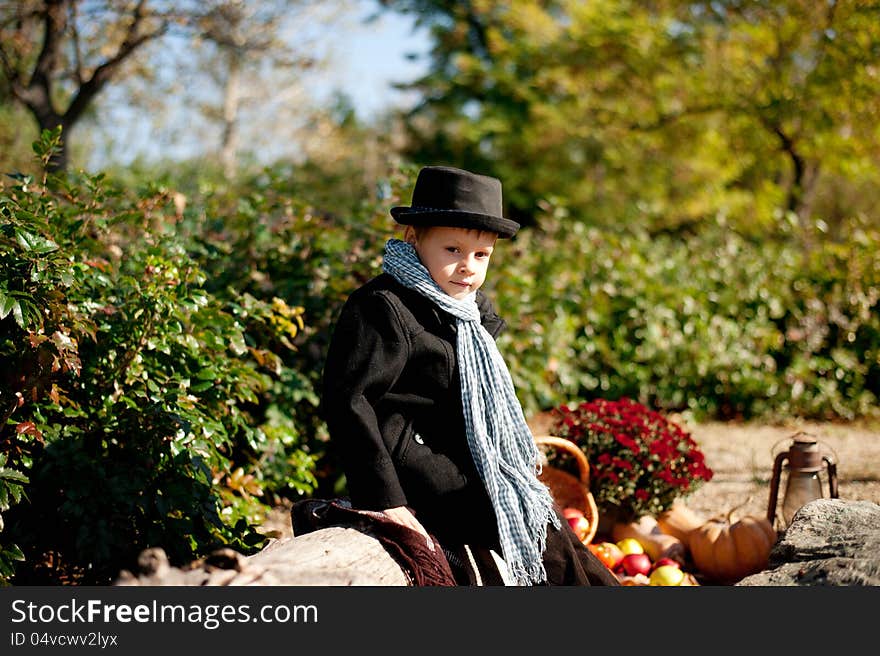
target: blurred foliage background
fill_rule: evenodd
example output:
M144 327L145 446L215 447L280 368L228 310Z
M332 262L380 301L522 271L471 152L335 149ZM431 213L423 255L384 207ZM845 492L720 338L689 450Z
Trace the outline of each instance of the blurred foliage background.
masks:
M316 392L333 319L350 291L379 271L382 243L397 232L387 208L406 203L419 165L445 163L497 176L503 180L506 212L525 227L498 251L486 288L510 326L499 342L528 415L577 399L629 397L663 411L688 412L697 419L875 419L880 383L880 177L880 3L788 0L769 2L392 1L363 3L280 0L204 2L0 1L0 280L0 582L15 584L107 584L148 546L162 546L177 565L228 544L247 553L266 543L257 526L269 508L306 496L344 494L345 486L328 441ZM426 73L406 86L418 102L366 120L343 92L325 107L303 96L296 77L323 65L307 29L356 4L412 16L429 37ZM184 86L203 119L174 129L198 139L198 153L88 166L100 135L126 127L114 122L120 102L156 125L173 124L173 86Z

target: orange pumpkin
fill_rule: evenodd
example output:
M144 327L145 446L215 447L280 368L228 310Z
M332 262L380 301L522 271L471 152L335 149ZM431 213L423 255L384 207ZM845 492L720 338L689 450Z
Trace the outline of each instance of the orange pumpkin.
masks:
M733 523L731 518L738 507L728 512L726 516L722 515L711 519L690 533L688 544L694 565L705 578L723 584L732 584L751 574L759 572L766 568L771 550L776 540L776 532L766 517L746 516Z
M665 534L673 536L677 538L687 546L691 533L705 523L707 518L686 506L683 502L676 500L673 504L671 508L657 516L657 523L660 530Z

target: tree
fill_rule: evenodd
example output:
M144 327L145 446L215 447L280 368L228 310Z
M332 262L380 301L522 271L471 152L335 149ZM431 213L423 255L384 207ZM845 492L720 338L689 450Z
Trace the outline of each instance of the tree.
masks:
M165 0L114 1L108 0L28 0L24 2L0 1L0 104L11 102L25 109L35 118L36 133L62 125L65 144L52 166L64 169L70 159L71 131L96 110L127 104L149 107L149 123L164 121L182 95L187 108L197 107L204 122L187 117L185 129L191 133L219 126L219 159L227 176L235 173L240 140L257 147L252 130L239 137L247 123L264 128L266 117L280 110L290 110L275 119L274 133L293 123L290 114L299 115L303 125L311 118L311 108L301 94L296 73L319 65L322 54L314 51L315 24L328 21L344 3L309 0L215 0L172 2ZM259 113L246 113L259 105Z
M880 107L876 78L880 55L878 3L796 0L767 3L666 1L641 3L621 0L590 4L571 0L526 0L512 4L498 1L388 0L383 4L400 11L418 13L420 23L432 29L431 71L412 85L425 99L407 117L411 157L421 161L451 160L504 178L511 212L529 223L538 203L551 199L566 206L584 221L606 225L647 224L656 229L682 228L716 216L761 228L788 213L809 225L820 210L829 221L874 209L859 198L876 198L877 190L865 172L877 169L880 141L875 128ZM831 183L849 197L842 203L827 203Z
M177 3L119 2L92 0L26 0L22 2L3 2L0 6L0 69L16 102L27 108L34 118L40 131L61 127L65 136L64 145L51 166L60 170L67 166L70 133L108 83L125 74L125 69L147 44L160 38L175 24L183 23L184 14L174 9Z
M199 58L200 70L217 83L222 91L222 106L220 110L209 102L201 102L202 113L210 119L218 120L222 127L221 133L220 154L225 176L232 177L237 171L237 164L241 111L243 104L264 103L270 94L285 95L291 87L291 72L308 68L316 64L315 57L304 54L310 42L303 37L292 42L282 39L282 27L293 22L307 24L310 12L320 5L314 0L273 0L256 3L239 0L220 0L208 8L197 23L197 43L204 45ZM279 75L287 78L287 83L278 83Z

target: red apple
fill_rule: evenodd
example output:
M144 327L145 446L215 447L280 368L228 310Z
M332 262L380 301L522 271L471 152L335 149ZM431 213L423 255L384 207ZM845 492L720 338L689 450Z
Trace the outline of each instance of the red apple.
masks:
M564 508L563 515L566 519L577 537L583 542L589 534L591 526L589 521L582 512L574 508Z
M638 574L648 575L650 573L652 564L649 556L644 553L632 553L624 556L622 563L623 569L626 574L630 576L634 576Z
M653 563L652 570L654 570L662 566L672 566L676 567L681 568L681 564L677 561L671 558L666 557L662 557Z
M608 569L615 571L620 565L624 557L624 555L616 545L615 543L609 542L601 542L599 543L586 545Z
M584 516L584 513L580 510L576 508L572 507L565 507L562 511L563 517L567 518L573 517Z

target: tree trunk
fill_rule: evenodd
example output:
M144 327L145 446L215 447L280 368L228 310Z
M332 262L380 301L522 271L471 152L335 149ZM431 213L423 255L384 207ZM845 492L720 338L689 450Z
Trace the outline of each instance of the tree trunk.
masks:
M221 147L221 157L226 178L230 179L234 177L237 171L238 129L237 123L240 94L240 72L241 64L238 52L233 48L229 52L228 63L229 67L227 82L225 88L224 113L223 120L223 135Z

